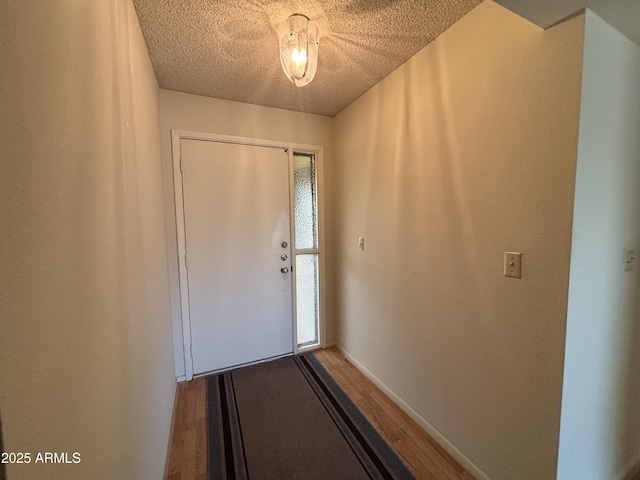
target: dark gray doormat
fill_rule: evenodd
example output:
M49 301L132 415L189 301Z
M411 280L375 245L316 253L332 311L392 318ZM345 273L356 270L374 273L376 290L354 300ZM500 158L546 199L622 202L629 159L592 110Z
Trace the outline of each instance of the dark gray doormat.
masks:
M213 480L341 480L392 479L413 480L414 476L312 354L295 357L288 357L207 377L208 459L208 479Z

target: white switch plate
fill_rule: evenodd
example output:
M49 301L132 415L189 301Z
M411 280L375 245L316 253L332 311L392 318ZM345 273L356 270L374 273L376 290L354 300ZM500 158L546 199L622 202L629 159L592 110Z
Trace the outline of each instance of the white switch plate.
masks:
M521 278L522 253L514 252L505 252L504 257L504 276L512 277L517 278Z
M634 249L630 248L627 248L623 249L623 272L625 272L633 270L635 257Z
M358 242L358 246L359 250L363 251L364 249L364 237L360 236Z

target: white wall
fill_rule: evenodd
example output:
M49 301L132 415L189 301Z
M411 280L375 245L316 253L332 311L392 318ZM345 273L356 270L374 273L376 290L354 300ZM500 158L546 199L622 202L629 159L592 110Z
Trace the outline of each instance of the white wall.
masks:
M333 118L223 100L164 90L160 90L160 108L162 149L165 189L165 206L166 214L169 262L171 281L171 294L176 376L185 375L184 354L180 305L178 263L178 254L176 242L176 232L171 143L171 129L211 133L325 146L325 174L330 178L334 168L334 159ZM327 264L326 269L327 331L327 341L334 341L333 288L333 265ZM325 183L325 201L326 221L325 225L327 233L325 255L330 259L332 255L331 218L333 193L330 181Z
M5 450L12 452L80 452L80 465L8 465L8 478L17 480L156 479L162 478L175 388L162 191L157 85L131 1L55 0L45 1L3 0L0 4L0 142L0 257L0 403Z
M573 199L577 150L584 15L544 31L487 0L336 117L337 156L334 175L337 342L457 449L474 474L497 480L546 480L555 478L558 442ZM524 252L521 280L502 277L503 252L508 250ZM365 236L365 252L357 250L357 236Z
M640 460L640 377L637 370L640 360L640 330L638 264L632 272L622 272L622 248L636 248L636 257L640 256L640 48L587 9L577 172L576 180L565 366L558 480L618 480Z

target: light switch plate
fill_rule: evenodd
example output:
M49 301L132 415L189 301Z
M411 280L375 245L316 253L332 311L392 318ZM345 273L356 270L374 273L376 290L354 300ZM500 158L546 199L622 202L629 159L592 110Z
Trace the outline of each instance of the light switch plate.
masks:
M504 257L504 276L512 277L517 278L521 278L522 253L514 252L505 252Z
M359 250L363 251L364 249L364 237L360 236L358 242L358 246Z

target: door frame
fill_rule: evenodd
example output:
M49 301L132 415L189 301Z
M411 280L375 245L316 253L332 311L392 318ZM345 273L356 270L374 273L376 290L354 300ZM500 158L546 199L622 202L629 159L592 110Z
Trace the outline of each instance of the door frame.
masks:
M181 160L181 140L194 140L264 147L281 148L287 151L289 168L289 214L291 225L289 242L292 247L292 262L295 262L295 237L293 151L315 154L316 161L318 237L319 291L319 346L323 349L326 345L325 270L324 199L324 147L322 146L210 133L171 129L174 198L176 218L177 250L179 274L180 305L186 381L194 377L191 347L191 322L189 306L188 274L186 264L186 247L184 205ZM290 276L291 286L293 334L292 345L294 354L298 354L297 336L296 292L295 272ZM308 347L299 350L309 350L317 347Z

